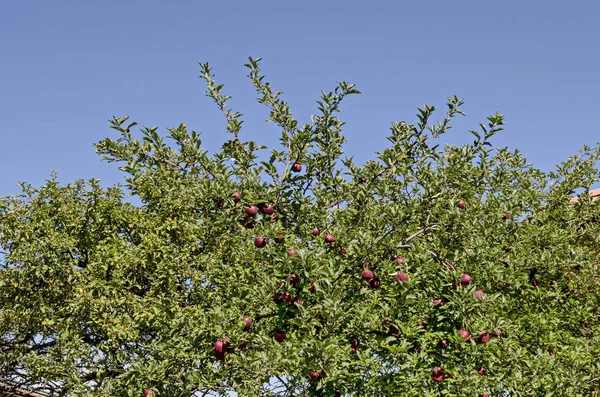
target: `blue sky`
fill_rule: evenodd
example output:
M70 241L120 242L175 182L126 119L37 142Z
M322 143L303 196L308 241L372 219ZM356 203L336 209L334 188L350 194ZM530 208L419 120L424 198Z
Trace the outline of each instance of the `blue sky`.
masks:
M203 134L206 147L215 150L224 139L224 120L206 96L197 63L209 61L228 94L233 95L232 106L246 115L246 138L276 145L278 134L263 123L268 114L257 102L243 66L247 56L263 57L262 69L276 89L283 91L296 116L304 123L315 110L314 101L322 90L331 90L340 79L355 83L364 94L350 98L342 108L349 142L345 152L362 162L385 147L390 121L414 121L415 108L425 103L442 108L446 97L455 94L465 99L467 116L458 123L447 141L460 144L468 138L467 130L476 127L487 115L499 111L506 116L507 128L493 143L519 149L540 168L549 169L587 144L597 143L600 78L600 4L597 0L565 1L356 1L352 0L254 1L129 0L79 1L72 0L34 1L2 1L0 20L0 195L16 193L19 180L39 185L56 169L62 182L97 177L108 185L122 180L116 166L102 162L91 145L106 136L115 136L105 119L127 115L142 124L164 128L184 122Z

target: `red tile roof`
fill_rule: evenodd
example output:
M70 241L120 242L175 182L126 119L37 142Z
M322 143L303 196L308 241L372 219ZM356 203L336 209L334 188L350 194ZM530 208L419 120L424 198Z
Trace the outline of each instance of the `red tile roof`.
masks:
M589 191L589 193L592 197L593 202L594 201L600 199L600 188L596 189L594 189ZM577 196L572 198L571 197L570 204L572 204L572 205L577 203L578 201L579 203L579 197L581 196Z

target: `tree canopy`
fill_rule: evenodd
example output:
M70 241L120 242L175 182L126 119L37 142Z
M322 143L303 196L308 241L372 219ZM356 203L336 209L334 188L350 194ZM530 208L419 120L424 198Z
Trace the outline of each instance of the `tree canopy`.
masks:
M463 115L461 98L449 97L445 113L436 119L433 106L419 108L414 122L392 122L388 147L360 166L343 154L343 123L338 116L343 99L358 92L352 84L342 82L318 100L318 114L301 126L282 97L261 74L258 59L248 58L248 76L268 114L268 122L280 127L279 146L270 148L242 138L243 115L228 108L223 85L216 82L209 64L200 65L207 92L225 117L227 136L219 152L205 151L199 134L182 124L164 134L121 117L109 120L117 135L96 144L97 152L125 172L125 184L106 188L96 179L61 185L55 176L38 188L24 183L21 194L0 199L0 378L55 396L179 396L239 395L244 396L591 396L600 391L600 249L599 202L584 194L576 205L568 204L576 188L586 190L598 181L599 146L587 147L549 172L533 167L520 152L492 146L493 136L502 130L505 118L496 112L471 132L472 144L439 146L440 137L450 131L453 118Z

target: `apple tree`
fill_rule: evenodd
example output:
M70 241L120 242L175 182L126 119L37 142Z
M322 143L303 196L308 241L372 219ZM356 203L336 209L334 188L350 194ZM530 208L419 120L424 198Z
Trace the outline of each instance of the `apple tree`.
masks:
M352 84L342 82L318 100L318 112L307 125L298 124L288 105L260 73L259 59L248 59L249 80L280 134L278 146L269 148L244 139L242 114L231 110L222 85L216 82L208 64L200 64L208 95L223 114L227 135L219 152L205 151L199 134L182 124L160 135L157 128L138 127L126 117L109 120L117 134L96 144L97 152L125 172L125 184L104 188L97 179L61 185L54 176L39 188L23 183L21 194L0 199L0 379L54 396L216 396L592 396L600 391L600 203L586 193L598 180L599 147L587 147L548 173L532 166L520 152L492 146L493 136L503 129L504 117L495 113L471 132L472 144L444 146L454 118L462 115L463 100L450 96L444 114L435 117L432 105L420 108L413 122L392 122L388 147L361 166L343 155L343 123L338 116L343 99L358 92ZM576 204L569 203L576 189L584 190Z

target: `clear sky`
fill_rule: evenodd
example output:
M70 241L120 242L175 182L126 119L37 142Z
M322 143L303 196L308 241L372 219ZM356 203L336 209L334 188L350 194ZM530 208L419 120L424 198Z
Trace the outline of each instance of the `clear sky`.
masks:
M246 138L276 144L278 133L261 122L269 115L257 102L243 66L247 56L263 57L262 71L290 103L295 115L305 123L321 90L332 90L338 80L353 82L364 94L350 98L342 108L348 138L347 153L362 162L385 147L391 121L406 120L413 123L416 107L426 103L442 108L446 97L455 94L466 99L467 118L461 120L446 141L461 144L484 117L499 110L507 117L507 129L495 139L495 144L521 149L532 162L545 170L574 154L584 145L598 142L600 75L600 1L524 1L406 1L308 0L296 1L106 0L100 1L68 0L0 0L0 195L16 193L19 180L39 185L56 169L62 182L98 177L108 185L122 180L116 166L102 162L91 144L107 136L115 136L105 119L126 114L141 124L163 128L184 123L203 134L207 149L214 149L224 140L224 120L206 96L197 63L207 61L213 64L218 80L225 84L226 93L233 95L232 105L247 116Z

